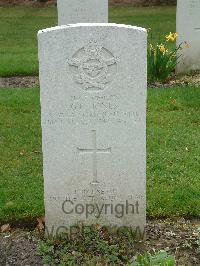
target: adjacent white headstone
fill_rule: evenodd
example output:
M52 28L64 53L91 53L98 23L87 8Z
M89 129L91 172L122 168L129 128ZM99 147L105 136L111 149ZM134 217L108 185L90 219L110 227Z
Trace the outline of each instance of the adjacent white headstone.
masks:
M81 221L87 224L97 223L104 225L130 226L144 228L146 206L145 202L146 180L146 82L147 78L146 69L146 33L144 29L130 26L111 24L77 24L66 26L57 27L40 31L38 35L39 43L40 76L41 94L42 130L44 167L46 223L49 232L57 233L62 229Z
M177 73L183 73L187 72L191 70L200 70L200 0L178 0L177 5L177 32L179 36L177 40L177 46L182 43L184 44L186 42L190 44L190 48L186 48L180 51L179 50L179 55L182 54L181 58L179 60L180 62L177 67Z
M108 0L57 0L58 16L58 25L65 25L75 23L107 23L108 21Z

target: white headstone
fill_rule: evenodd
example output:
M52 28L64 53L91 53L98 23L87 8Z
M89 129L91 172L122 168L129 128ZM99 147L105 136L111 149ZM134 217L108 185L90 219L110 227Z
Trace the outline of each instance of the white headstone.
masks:
M57 0L58 16L58 25L65 25L75 23L107 23L108 21L108 0Z
M179 55L182 54L181 58L179 60L180 62L177 67L177 72L182 73L187 72L191 70L200 70L200 0L178 0L177 5L177 32L179 36L177 40L177 46L182 43L186 42L190 44L190 48L184 48L183 50L179 51Z
M147 78L146 69L146 32L143 28L113 24L78 24L52 28L40 31L38 35L39 43L40 76L41 94L42 130L44 167L46 223L49 232L57 233L61 228L70 226L79 221L89 224L96 223L104 225L130 226L144 228L146 206L145 202L146 180L146 82Z

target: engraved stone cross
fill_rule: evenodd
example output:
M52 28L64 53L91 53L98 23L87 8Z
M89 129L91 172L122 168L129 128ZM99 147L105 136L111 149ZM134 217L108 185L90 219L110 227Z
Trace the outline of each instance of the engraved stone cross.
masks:
M96 130L92 130L92 146L94 146L90 149L86 149L78 148L78 151L82 154L92 154L93 158L93 180L92 184L94 184L99 183L97 179L97 154L99 153L103 153L108 154L106 153L111 153L111 148L101 149L97 149L96 132Z

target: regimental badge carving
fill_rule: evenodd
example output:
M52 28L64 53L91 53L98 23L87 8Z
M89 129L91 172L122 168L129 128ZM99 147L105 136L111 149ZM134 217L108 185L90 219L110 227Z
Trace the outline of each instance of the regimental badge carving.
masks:
M113 55L112 53L100 45L97 41L91 40L88 44L80 49L73 55L71 59L68 60L68 63L72 69L75 82L82 85L83 89L90 91L95 91L104 90L107 85L112 81L116 72L117 63L117 59Z

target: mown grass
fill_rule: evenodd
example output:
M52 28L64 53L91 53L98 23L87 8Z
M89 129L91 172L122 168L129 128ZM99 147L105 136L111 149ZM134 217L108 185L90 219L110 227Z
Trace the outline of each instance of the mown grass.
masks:
M0 11L0 76L25 75L33 75L38 74L37 43L37 34L38 30L57 25L57 13L56 8L28 8L16 7L14 8L1 8ZM167 33L171 31L175 31L175 7L148 7L144 8L128 7L118 8L111 7L109 14L109 22L121 23L139 26L152 29L149 35L149 38L156 42Z
M0 93L0 173L0 220L5 218L37 216L38 214L43 213L43 189L42 166L41 143L40 120L39 95L38 90L31 89L33 90L1 90Z
M148 94L147 131L147 149L148 153L147 164L147 212L150 217L196 216L200 216L200 190L199 185L200 177L199 173L200 157L200 88L189 88L157 89L149 89ZM42 159L41 148L40 111L39 102L39 89L5 89L0 91L0 193L1 197L0 204L0 221L38 216L44 214L43 197Z
M153 217L158 216L200 216L200 188L199 190L200 176L199 168L200 162L200 98L200 88L176 88L167 90L153 90L149 92L148 97L147 130L148 135L147 140L147 145L148 159L147 163L148 191L148 214Z

